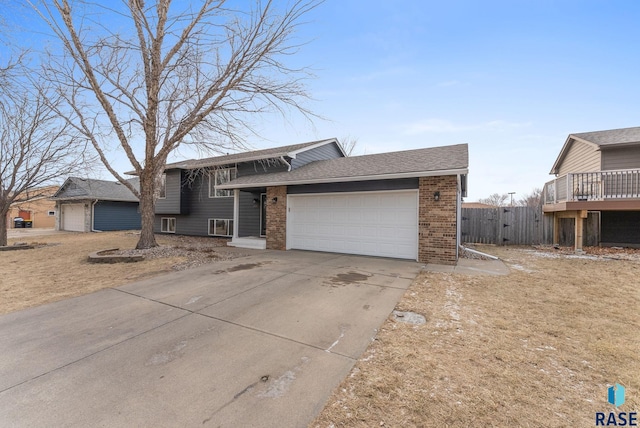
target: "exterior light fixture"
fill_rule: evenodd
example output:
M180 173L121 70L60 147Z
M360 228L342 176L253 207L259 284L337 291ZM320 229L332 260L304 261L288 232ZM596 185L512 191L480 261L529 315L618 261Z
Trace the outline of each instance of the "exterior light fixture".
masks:
M441 192L438 191L434 192L434 199L436 202L439 201L440 197L440 193Z
M272 199L272 203L274 204L277 203L278 198L277 197L273 197Z

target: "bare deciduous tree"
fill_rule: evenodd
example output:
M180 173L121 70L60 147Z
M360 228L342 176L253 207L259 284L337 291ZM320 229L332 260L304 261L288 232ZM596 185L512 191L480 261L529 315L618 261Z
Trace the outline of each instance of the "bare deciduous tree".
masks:
M536 208L542 205L542 188L534 188L530 193L521 198L518 202L519 206L531 207Z
M501 194L495 193L486 198L479 199L479 202L482 203L489 205L495 206L497 207L504 206L506 202L509 198L509 194Z
M68 125L55 114L56 106L48 103L55 102L55 97L45 97L41 90L29 91L20 85L10 84L5 79L0 86L0 246L7 245L7 215L11 205L38 196L29 190L45 185L55 183L60 179L78 170L79 166L87 163L83 157L84 149L82 142L70 135Z
M358 139L353 137L349 136L344 137L340 140L341 142L342 147L344 151L347 156L351 156L354 155L355 150L358 143Z
M68 123L90 140L106 168L139 198L143 229L136 248L156 247L153 229L155 204L162 175L168 156L182 144L192 144L200 147L243 146L242 135L253 131L251 119L256 114L275 110L284 114L292 110L309 117L313 114L299 102L307 96L302 80L310 75L306 69L288 67L284 61L302 46L291 37L304 16L318 5L322 0L294 0L285 10L274 0L256 0L248 10L233 10L222 0L180 3L185 10L174 10L171 0L130 0L101 6L99 2L60 0L32 0L31 4L46 21L64 47L64 55L50 55L43 72L47 80L55 84L67 103L68 110L60 110L68 119ZM115 169L109 159L109 148L115 146L116 152L124 152L140 180L140 190L132 187Z

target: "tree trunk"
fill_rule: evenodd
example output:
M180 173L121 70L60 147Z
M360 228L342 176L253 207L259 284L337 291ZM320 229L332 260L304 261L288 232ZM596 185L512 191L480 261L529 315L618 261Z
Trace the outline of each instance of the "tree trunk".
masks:
M140 238L136 246L136 249L146 249L159 246L156 241L154 232L155 212L155 201L154 192L155 186L152 174L144 171L140 178L140 199L139 203L141 218L141 231Z
M0 210L0 246L6 246L7 244L7 218L8 210Z

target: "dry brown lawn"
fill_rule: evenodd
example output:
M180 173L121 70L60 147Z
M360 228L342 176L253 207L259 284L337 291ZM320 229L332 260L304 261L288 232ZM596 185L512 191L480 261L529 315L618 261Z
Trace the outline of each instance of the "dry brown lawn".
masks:
M96 291L108 287L113 287L168 272L184 266L195 253L187 251L167 251L166 257L151 258L137 263L107 264L92 264L87 261L88 254L95 251L114 248L131 249L135 247L139 236L132 232L105 232L101 233L67 233L44 236L23 237L9 240L9 246L18 241L38 244L37 249L0 252L0 314L6 313ZM214 238L193 238L174 236L158 235L157 242L165 247L188 249L191 244L198 248L197 256L216 260L215 248L225 243ZM212 247L204 249L203 244ZM172 254L185 254L177 257Z
M479 247L483 251L500 256L512 270L509 276L467 276L456 274L422 273L407 291L396 309L424 314L428 322L417 327L388 318L373 342L346 379L336 390L312 426L323 427L423 427L481 427L486 426L539 427L595 426L595 413L616 410L607 401L607 387L616 382L627 387L626 402L618 411L640 411L640 262L568 256L551 249L544 251L498 247Z

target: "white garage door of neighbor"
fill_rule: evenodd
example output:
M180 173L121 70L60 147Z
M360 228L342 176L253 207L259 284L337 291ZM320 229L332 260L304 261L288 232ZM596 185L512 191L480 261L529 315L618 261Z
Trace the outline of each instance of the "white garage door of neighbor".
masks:
M63 230L70 231L77 231L84 232L84 204L63 204L62 207L62 218Z
M287 230L287 249L297 249L410 259L417 260L418 226L418 191L390 191L384 192L348 193L288 195Z

